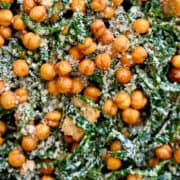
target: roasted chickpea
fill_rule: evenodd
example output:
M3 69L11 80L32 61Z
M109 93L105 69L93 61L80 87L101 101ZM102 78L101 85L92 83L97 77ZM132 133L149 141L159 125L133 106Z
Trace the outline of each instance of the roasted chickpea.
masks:
M37 22L41 22L45 21L45 20L47 17L47 12L45 7L43 6L36 6L34 7L30 10L30 11L29 15L32 20Z
M4 142L4 137L3 139L0 135L0 147Z
M41 177L41 180L54 180L54 178L53 177L44 175L44 176Z
M7 129L7 128L6 124L2 121L0 119L0 135L1 137L4 133L5 135L5 133Z
M174 157L173 155L175 162L176 160L176 163L180 164L180 149L178 149L174 151Z
M17 77L22 77L26 76L29 72L29 67L26 61L22 59L19 59L15 60L12 64L12 69L14 73Z
M72 11L77 12L85 12L86 10L86 4L85 0L72 0L71 5L70 4Z
M72 144L74 141L72 137L73 136L64 135L63 138L64 142L68 144Z
M62 75L63 76L67 75L72 71L72 67L70 63L68 61L64 60L63 60L59 62L55 65L55 70L57 74L61 76Z
M148 163L148 164L150 167L154 167L154 166L158 165L159 161L158 158L154 157L150 159Z
M49 126L48 126L45 124L39 123L41 124L38 124L35 128L35 133L36 137L40 140L44 140L44 139L48 138L48 137L50 134L50 130Z
M122 150L122 145L120 141L119 140L115 140L115 142L114 140L110 146L110 151L114 151L114 152Z
M133 24L133 28L137 33L142 34L149 32L150 25L148 21L148 20L141 18L140 18L136 20L135 21Z
M0 25L3 26L9 26L11 23L13 16L12 12L8 9L0 9Z
M140 116L140 112L139 111L132 108L128 108L124 110L123 109L121 116L122 114L122 120L129 125L136 125L138 123Z
M164 13L171 15L178 16L179 18L180 14L180 1L178 0L165 0L161 2L162 8Z
M100 89L96 88L98 87L93 86L90 86L86 87L86 88L83 95L88 98L95 102L98 101L99 98L101 93Z
M55 80L50 80L52 81L48 81L47 84L47 89L48 91L51 95L56 96L59 94L59 91L57 87L57 81Z
M19 150L15 149L14 149L10 151L8 155L8 161L11 166L17 168L21 167L23 164L24 162L25 164L25 157L23 153Z
M25 136L22 138L21 145L24 151L29 151L27 152L35 150L37 147L37 140L33 137L30 135L26 135L28 136Z
M0 80L0 94L5 91L5 86L6 88L4 80Z
M130 55L131 54L125 53L121 56L120 61L121 62L123 66L129 67L133 65L132 56Z
M116 72L116 78L118 82L123 83L127 83L131 81L132 75L131 71L126 67L120 67Z
M53 127L57 127L59 124L61 117L61 113L58 111L51 111L47 113L44 118L45 118L46 121L48 126Z
M70 56L75 60L81 60L84 56L79 50L77 47L72 47L69 51Z
M45 175L49 175L53 173L54 169L54 167L52 166L47 166L49 167L44 167L40 169L40 172ZM44 162L49 163L52 162L48 159L47 159L42 162L46 163ZM48 163L48 165L49 165L49 164Z
M110 54L104 53L100 54L99 53L96 57L96 58L95 62L97 67L102 70L108 70L110 67L111 61L111 57L108 55Z
M12 32L11 28L2 26L0 26L0 35L5 39L7 39L11 37L12 33Z
M54 65L50 63L44 63L46 64L42 64L40 68L40 75L42 79L47 80L53 80L55 78L56 74L54 67Z
M126 178L126 180L142 180L144 179L140 176L129 174Z
M81 61L78 66L78 71L83 74L89 76L93 74L95 70L95 65L94 61L93 61L89 59L85 59Z
M103 17L107 19L111 19L113 17L115 13L115 8L111 7L106 7L102 13Z
M100 42L105 45L108 44L110 44L113 40L114 37L112 32L108 29L107 28L104 32L104 33L99 39Z
M102 109L103 113L108 115L113 116L117 114L118 108L116 104L115 104L113 100L109 99L107 100L106 100L102 106Z
M180 66L180 55L177 55L173 57L171 61L172 65L174 68L178 68L179 70Z
M29 32L25 34L22 36L22 41L25 47L30 50L34 50L40 47L41 40L40 36L31 32Z
M82 81L78 78L72 78L72 86L71 93L74 94L78 94L82 91L84 86L83 85Z
M3 2L11 4L15 1L13 0L0 0L0 2Z
M125 52L129 49L130 45L130 43L128 39L125 35L118 35L120 36L116 37L112 44L113 50L117 51L115 52L121 52L119 53Z
M106 8L107 4L105 0L93 0L91 4L91 9L93 9L95 11L100 12L104 10Z
M144 47L138 46L139 47L135 47L132 52L131 54L132 56L133 62L136 64L140 64L144 62L148 55L147 54L146 49L145 51Z
M155 153L158 158L164 160L170 159L172 156L172 147L171 149L170 145L166 144L167 145L163 145L155 149Z
M178 82L179 84L180 80L180 69L174 68L173 68L169 71L168 76L170 81L174 82Z
M23 103L28 101L28 93L27 89L23 88L19 88L15 90L15 93L18 98L16 99L18 99L18 103Z
M106 163L107 169L110 170L114 171L120 169L122 165L122 163L120 159L115 157L109 156L108 158L107 156Z
M2 35L0 35L0 48L4 45L5 41Z
M59 77L57 80L57 86L58 88L60 93L70 93L72 88L72 79L68 77L64 76L65 77Z
M10 91L5 91L7 92L4 92L1 94L0 101L1 106L5 109L11 109L15 107L16 103L16 97L14 93Z
M88 47L85 49L81 51L84 55L88 55L91 54L96 51L97 46L95 42L91 42L93 43Z
M128 93L122 91L122 92L117 93L114 100L115 100L115 102L117 105L119 109L126 109L130 106L131 102L131 99Z
M25 30L26 26L26 25L23 20L22 20L20 15L17 15L13 17L12 25L15 30Z
M113 4L116 6L120 6L123 2L125 0L112 0Z
M34 0L23 0L23 8L26 13L29 13L32 8L36 6L36 4Z

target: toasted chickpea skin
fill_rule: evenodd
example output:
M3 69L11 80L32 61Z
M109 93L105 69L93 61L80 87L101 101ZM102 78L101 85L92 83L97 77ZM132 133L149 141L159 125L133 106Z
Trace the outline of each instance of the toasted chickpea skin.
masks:
M22 138L21 145L24 151L28 151L27 152L35 150L37 147L37 140L33 137L30 135L26 135L28 136L25 136Z
M158 165L159 161L158 158L154 157L150 159L148 163L148 164L150 167L154 167L154 166Z
M122 163L120 159L115 157L110 156L108 157L107 157L106 161L107 169L110 170L114 171L120 169L122 165Z
M72 86L71 93L74 94L78 94L82 91L84 86L83 85L82 81L78 78L72 78Z
M84 56L77 47L72 47L69 51L70 56L75 60L81 60Z
M155 153L158 158L164 160L170 159L172 156L172 147L171 149L170 145L166 144L167 145L163 145L155 149Z
M50 134L50 130L49 126L48 126L45 124L42 123L38 124L35 128L35 134L38 139L41 140L47 139Z
M115 140L115 142L114 140L110 146L110 151L113 151L114 152L122 150L122 145L120 141L119 140Z
M86 10L86 5L85 0L72 0L71 5L70 4L72 11L77 12L85 12Z
M23 88L19 88L15 90L15 93L17 97L18 101L19 104L20 102L20 104L28 101L28 93L27 89Z
M12 12L8 9L0 9L0 25L3 26L9 26L11 23L13 16Z
M94 61L93 61L89 59L85 59L81 61L78 66L78 71L83 74L89 76L93 74L95 70L95 65Z
M132 56L130 54L126 53L125 53L121 56L120 61L121 62L123 66L130 67L133 65Z
M34 0L23 0L23 8L26 13L29 13L32 8L36 6L36 4Z
M40 172L45 175L49 175L53 173L54 169L54 167L52 166L48 167L45 167L40 169ZM44 162L48 162L46 163L52 162L48 159L44 160L42 161Z
M70 63L68 61L64 60L63 60L59 62L55 65L55 70L58 75L63 76L67 75L72 71L72 67Z
M44 175L44 176L41 177L41 180L54 180L54 178L53 177Z
M59 91L57 87L57 81L55 80L50 80L52 81L48 81L47 84L47 89L48 91L51 95L56 96L59 94Z
M5 41L2 35L0 35L0 48L4 45Z
M109 99L105 101L102 107L102 109L103 113L108 115L113 116L117 114L118 108L116 104L115 104L113 100Z
M0 35L5 39L7 39L11 37L12 33L12 32L11 28L2 26L0 28Z
M171 61L173 67L176 68L180 69L180 55L177 55L173 57Z
M130 70L128 68L124 67L120 67L116 72L116 78L118 82L123 83L127 83L131 81L132 74Z
M104 45L110 44L113 40L114 37L112 32L108 29L107 28L104 32L104 33L99 39L100 42Z
M173 154L174 159L176 162L176 163L180 164L180 149L178 149L174 151L174 156Z
M93 86L90 86L86 87L86 88L83 95L88 98L95 102L98 101L98 100L100 96L101 92L97 87Z
M115 8L111 7L106 7L102 13L103 17L107 19L111 19L113 17L115 13Z
M149 31L150 25L148 21L148 20L141 18L140 18L136 20L135 21L133 24L133 28L137 33L142 34L147 33Z
M126 179L127 180L142 180L144 179L140 176L129 174Z
M91 4L91 9L95 11L100 12L104 10L106 8L107 4L105 0L93 0Z
M6 124L2 121L0 119L0 135L1 137L4 133L5 135L5 133L7 129L7 128Z
M123 2L125 0L112 0L113 4L116 6L120 6Z
M29 15L32 20L37 22L41 22L45 21L45 20L47 16L47 12L45 7L43 6L36 6L34 7L30 10L30 11Z
M14 29L20 31L21 30L25 30L26 26L23 20L22 20L20 15L15 15L13 18L12 25Z
M17 168L21 167L23 164L24 162L25 164L25 157L23 153L19 150L15 149L14 149L10 151L8 155L8 161L11 166Z
M0 102L1 106L5 109L11 109L15 107L16 103L16 97L14 93L10 91L5 91L7 92L3 92L0 97Z
M44 118L45 118L46 121L48 126L53 127L57 127L59 124L61 117L61 113L58 111L51 111L47 113Z
M55 78L56 74L54 67L54 65L50 63L44 63L46 64L42 64L40 68L40 75L42 79L47 80L53 80Z
M58 88L60 93L70 93L72 88L72 79L68 77L64 76L65 77L59 77L57 80L57 86Z
M111 60L111 59L109 55L110 54L104 53L100 54L99 53L96 57L96 58L95 62L97 67L102 70L107 70L110 68Z

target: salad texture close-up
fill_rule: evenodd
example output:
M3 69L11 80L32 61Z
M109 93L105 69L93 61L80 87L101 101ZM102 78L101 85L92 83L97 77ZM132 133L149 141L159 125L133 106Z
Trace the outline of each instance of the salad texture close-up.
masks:
M180 180L180 0L0 0L0 180Z

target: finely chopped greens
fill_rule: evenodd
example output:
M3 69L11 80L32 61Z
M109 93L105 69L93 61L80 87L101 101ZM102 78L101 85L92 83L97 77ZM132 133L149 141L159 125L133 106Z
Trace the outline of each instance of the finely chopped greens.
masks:
M168 73L172 67L170 63L171 59L177 52L178 43L180 42L180 19L176 17L164 14L161 10L161 3L157 0L151 0L144 2L130 0L126 0L116 8L114 17L107 19L103 18L102 14L91 9L91 1L86 1L86 13L71 11L70 1L64 0L52 0L48 6L48 18L52 18L56 11L56 19L51 21L36 22L23 9L23 0L18 0L11 4L4 2L0 2L0 8L11 9L14 14L21 13L22 19L26 25L26 31L33 32L41 37L41 43L39 48L31 50L27 48L20 39L21 34L26 32L13 30L12 35L0 49L0 80L4 81L6 85L5 91L14 90L21 86L28 90L28 101L9 109L0 107L0 119L4 121L7 125L7 132L2 136L4 141L0 146L0 179L16 179L21 180L26 179L39 179L44 174L42 168L54 167L51 174L55 179L64 180L84 179L95 180L107 180L126 179L128 174L141 176L145 179L150 180L174 180L180 178L180 167L173 157L166 160L160 160L155 167L149 166L149 160L154 156L156 148L166 144L169 144L173 150L179 149L178 141L180 140L180 83L168 81ZM98 41L90 29L91 24L96 19L103 19L107 27L116 37L121 34L126 34L131 44L130 51L137 46L143 46L147 52L148 56L143 64L137 64L131 67L132 75L131 81L127 83L118 83L115 73L122 64L119 60L120 54L113 58L109 69L104 71L97 68L93 74L86 76L78 72L77 68L79 61L75 60L70 56L69 49L84 41L85 38L92 36L98 45L94 52L85 56L94 61L97 55L106 51L110 53L111 44L104 45ZM71 77L79 77L82 81L85 87L89 85L99 87L101 94L98 101L93 101L82 93L78 94L72 94L62 93L56 96L51 95L47 90L47 85L40 75L39 70L42 64L48 62L55 64L64 58L72 65ZM130 94L137 89L142 90L147 98L148 102L144 109L141 110L141 122L137 125L129 125L124 121L120 109L114 116L106 115L103 111L102 106L106 100L112 98L120 91L125 91ZM54 110L61 112L61 120L57 127L50 128L50 135L45 139L38 141L37 147L31 151L24 151L21 146L21 141L24 135L34 134L36 124L46 122L45 113ZM28 170L24 166L20 168L14 168L8 162L8 154L13 149L21 149L27 160L33 162ZM11 65L16 59L26 59L29 67L29 73L24 77L19 78L13 72ZM72 150L72 143L68 144L63 137L68 128L82 128L78 131L83 135L77 141L75 150ZM150 23L150 27L149 32L142 35L134 32L132 28L132 23L138 18L146 18ZM114 171L107 168L106 162L108 158L104 156L113 156L121 159L122 163L121 167ZM109 148L114 140L119 140L122 145L122 150L112 152ZM99 117L92 123L92 115ZM112 5L113 1L107 1L108 5ZM68 123L65 127L65 121L68 116ZM72 136L75 130L70 129ZM45 4L49 2L42 1ZM64 31L66 26L67 32Z

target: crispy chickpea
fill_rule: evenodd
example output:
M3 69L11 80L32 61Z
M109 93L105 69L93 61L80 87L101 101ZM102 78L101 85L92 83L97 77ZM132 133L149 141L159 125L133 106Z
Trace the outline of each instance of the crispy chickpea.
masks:
M72 79L68 77L64 76L65 77L59 77L57 80L57 86L58 88L60 93L70 93L72 88Z
M6 88L4 80L0 80L0 94L5 91L5 86Z
M115 8L111 7L106 7L102 13L103 17L107 19L111 19L113 17L115 13Z
M104 32L104 33L99 39L99 40L103 45L110 44L113 40L114 37L112 32L108 29L107 28Z
M20 15L15 15L13 18L12 25L15 30L25 30L26 26L26 25L23 20L22 20Z
M122 145L120 141L119 140L115 140L115 142L114 140L110 146L110 151L114 151L114 152L122 150Z
M104 53L100 54L99 53L96 57L96 58L95 62L97 67L102 70L108 70L110 67L111 61L111 57L108 55L110 54Z
M131 54L125 53L121 56L120 61L122 64L123 65L127 67L131 67L133 65L132 56L130 55Z
M142 180L144 179L140 176L129 174L126 178L126 180Z
M78 94L82 91L84 86L83 85L82 81L78 78L72 78L72 86L71 93L74 94Z
M100 12L104 10L106 8L107 4L105 0L93 0L91 4L91 9L95 11Z
M18 98L16 99L18 99L18 103L20 103L20 104L28 101L28 93L27 89L23 88L19 88L15 90L15 93Z
M50 134L50 130L49 126L48 126L45 124L39 123L41 124L38 124L35 128L35 133L36 137L40 140L44 140L44 139L48 138L48 137Z
M132 52L131 55L132 55L132 59L135 64L140 64L144 62L148 55L147 54L146 49L145 51L144 47L140 46L136 47L135 47Z
M14 149L10 151L8 155L8 161L11 166L17 168L21 167L23 164L24 162L25 164L25 157L23 153L19 150L15 149Z
M57 96L59 93L57 86L57 81L55 80L50 80L52 81L48 81L47 84L47 89L50 94L54 96Z
M85 59L81 61L78 66L78 71L82 74L89 76L93 74L95 70L95 65L94 61L93 61L89 59Z
M118 82L123 83L127 83L131 81L132 74L130 70L126 67L120 67L116 72L116 78Z
M117 52L121 52L119 53L125 52L129 49L130 45L130 43L128 39L125 35L118 35L120 36L116 37L112 44L113 49Z
M150 167L154 167L154 166L158 165L159 161L158 158L154 157L150 159L148 163L148 164Z
M116 6L120 6L123 2L125 0L112 0L113 4Z
M0 35L0 48L4 45L5 41L2 35Z
M63 76L67 75L72 71L72 67L70 63L68 61L64 60L63 60L59 62L55 65L55 70L58 75Z
M0 26L0 35L5 39L7 39L11 37L12 33L12 32L11 28L2 26Z
M23 0L23 8L26 13L29 13L32 8L36 6L36 4L34 0Z
M131 99L128 93L122 91L122 92L117 93L114 100L115 100L115 102L117 105L119 109L126 109L130 106L131 102Z
M72 0L71 5L70 4L72 11L77 12L85 12L86 10L86 4L85 0Z
M30 50L34 50L40 47L41 40L40 36L31 32L29 32L25 34L22 36L22 41L25 47Z
M172 65L174 68L178 68L179 70L180 66L180 55L177 55L173 57L171 61Z
M49 175L53 173L54 169L54 167L52 166L47 166L49 167L44 167L40 169L40 172L45 175ZM45 163L46 161L46 163L50 163L51 161L48 159L42 161Z
M30 10L30 11L29 15L32 20L37 22L41 22L45 21L45 20L47 16L47 12L45 7L43 6L36 6L34 7Z
M4 137L3 139L0 135L0 144L1 146L4 142Z
M72 47L69 51L70 56L75 60L81 60L84 56L79 50L77 47Z
M3 26L9 26L11 23L13 16L12 12L8 9L0 9L0 25Z
M5 134L5 133L7 129L7 128L6 124L2 121L0 119L0 136L4 134Z
M96 88L98 87L93 86L90 86L86 87L86 88L83 95L88 98L95 102L98 101L99 98L101 93L100 89Z
M140 112L139 111L132 108L128 108L124 110L123 109L121 116L122 114L122 120L129 125L136 125L138 123L140 116Z
M164 160L170 159L172 156L172 147L171 149L170 145L166 144L167 145L163 145L155 149L155 153L158 158Z
M161 2L162 8L164 13L171 15L178 16L179 18L180 14L180 1L178 0L165 0Z
M29 67L26 61L22 59L19 59L15 60L12 64L12 69L14 73L17 77L22 77L26 76L29 72Z
M147 33L149 31L150 25L148 21L148 20L141 18L140 18L136 20L135 21L133 24L133 28L137 33L142 34Z
M3 2L11 4L15 1L13 0L0 0L0 2Z
M57 127L59 124L61 117L61 113L58 111L51 111L47 113L44 118L45 118L46 121L48 126L53 127Z
M63 138L64 142L68 144L72 144L74 141L72 137L73 136L64 135Z
M22 138L21 145L24 151L28 151L27 152L35 150L37 147L37 140L33 137L30 135L26 135L28 136L25 136Z
M118 108L116 104L115 104L113 100L109 99L107 100L106 100L102 106L102 109L103 113L108 115L113 116L117 114Z
M176 163L180 164L180 149L178 149L174 151L174 157L173 155L175 162L176 160Z
M54 180L54 178L53 177L44 175L44 176L41 177L41 180Z
M120 159L115 157L109 156L106 160L107 169L110 170L114 171L120 169L122 165L122 163Z
M40 70L40 75L42 79L47 80L53 80L55 78L56 74L54 67L54 65L50 63L45 63L41 65Z
M180 69L174 68L173 68L169 71L168 76L170 81L174 82L178 82L179 84L180 80Z
M91 54L96 51L97 47L96 43L95 42L91 42L93 43L88 47L86 49L82 50L82 52L84 55L88 55Z
M7 92L4 92L1 94L0 101L1 106L5 109L11 109L15 107L16 103L16 97L14 93L10 91L5 91Z

